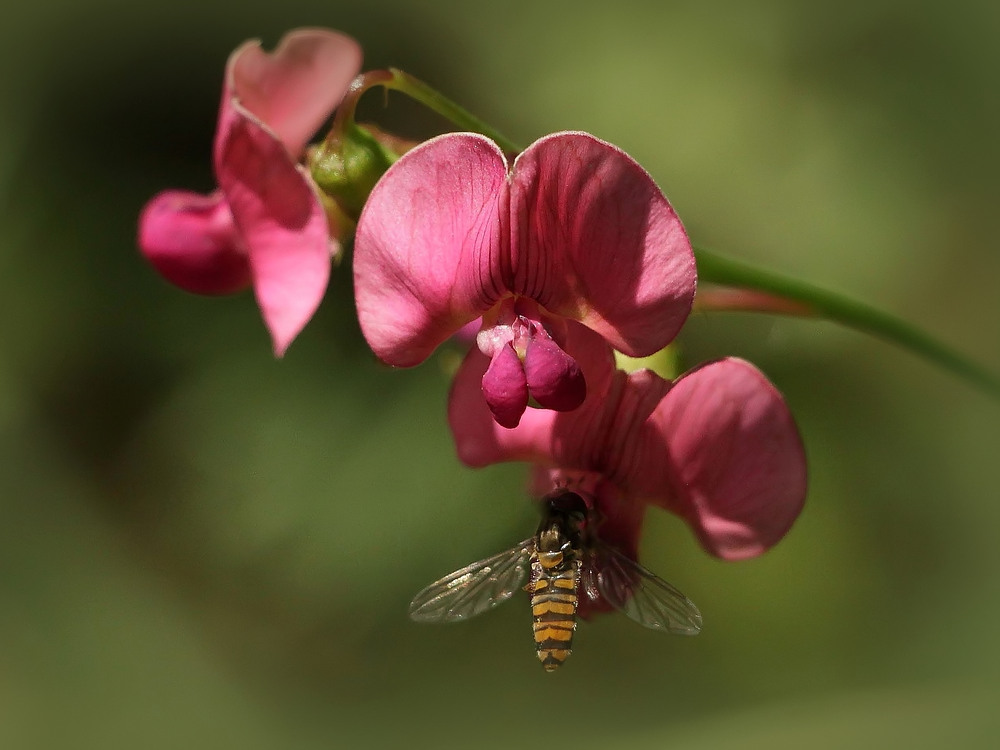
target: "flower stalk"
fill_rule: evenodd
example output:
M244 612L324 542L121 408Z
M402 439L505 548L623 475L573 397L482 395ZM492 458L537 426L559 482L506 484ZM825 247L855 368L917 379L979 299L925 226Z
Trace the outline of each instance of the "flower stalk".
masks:
M869 305L812 284L776 273L699 248L694 248L700 284L718 285L707 289L700 288L693 307L698 311L747 311L826 319L895 344L942 367L996 398L1000 398L1000 376L909 323Z
M490 125L424 82L396 67L379 70L368 71L355 78L337 111L329 134L324 145L328 149L335 149L353 123L358 102L367 91L378 86L403 93L454 124L461 130L478 133L494 141L508 154L517 154L523 149Z

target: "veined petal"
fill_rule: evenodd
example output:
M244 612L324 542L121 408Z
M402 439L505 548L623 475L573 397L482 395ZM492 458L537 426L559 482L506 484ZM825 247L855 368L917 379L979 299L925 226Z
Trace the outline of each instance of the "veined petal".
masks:
M354 273L357 310L362 331L375 355L391 366L413 366L424 360L434 348L465 324L490 309L504 291L498 281L505 252L501 238L501 206L505 210L506 162L498 146L484 136L468 133L451 133L433 138L405 154L383 176L372 191L359 219L354 248Z
M269 127L295 159L301 154L307 142L339 104L352 80L360 72L362 55L360 45L350 37L334 31L319 28L294 30L282 38L272 54L262 50L258 41L248 41L231 54L228 62L223 100L233 99L250 114Z
M216 153L217 178L245 243L253 277L254 291L277 356L281 356L318 307L327 286L331 262L331 240L326 214L307 173L291 161L285 148L272 132L238 108L231 108L220 116Z
M634 473L647 498L685 517L708 552L725 559L736 560L760 555L783 537L801 511L807 490L806 464L803 446L792 416L779 392L753 365L740 359L728 358L702 366L679 379L660 403L649 422L653 433L646 443L643 466Z
M621 149L585 133L566 132L549 135L535 142L515 160L511 182L511 254L513 273L512 290L537 300L548 312L579 320L605 337L614 347L631 356L648 356L671 342L690 311L695 289L695 263L689 240L675 212L647 172Z
M250 269L229 209L221 192L206 195L180 190L167 190L153 197L142 211L139 222L138 245L145 256L166 279L185 290L201 294L227 294L246 288L250 283Z

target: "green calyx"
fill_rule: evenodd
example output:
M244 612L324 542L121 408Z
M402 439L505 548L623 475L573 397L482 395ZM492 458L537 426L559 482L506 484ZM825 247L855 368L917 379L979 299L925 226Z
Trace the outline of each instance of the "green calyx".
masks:
M352 122L343 129L338 138L328 140L320 145L311 153L308 161L312 178L321 190L338 205L341 211L353 220L357 220L368 197L378 180L399 156L380 143L370 131Z

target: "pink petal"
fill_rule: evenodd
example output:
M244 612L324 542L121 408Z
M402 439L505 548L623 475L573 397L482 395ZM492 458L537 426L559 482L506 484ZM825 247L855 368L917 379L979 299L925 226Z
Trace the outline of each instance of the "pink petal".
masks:
M535 299L550 312L579 320L602 335L616 348L632 356L647 356L670 343L690 312L695 290L695 263L689 240L677 215L647 172L622 150L585 133L567 132L550 135L535 142L515 160L511 182L511 267L515 270L510 289Z
M471 133L454 133L436 137L409 151L387 171L373 190L360 217L355 241L354 270L356 299L361 330L378 358L393 366L411 366L422 362L432 350L457 330L491 308L500 294L490 274L504 256L500 221L507 171L504 155L492 140Z
M339 34L321 30L299 30L286 36L272 56L262 51L256 42L248 42L229 56L213 156L216 175L246 247L253 276L254 292L279 357L317 309L327 286L333 250L327 218L317 192L305 172L295 162L309 136L329 116L360 67L360 50L352 40Z
M578 408L583 402L586 395L586 383L581 369L576 361L565 352L551 339L535 337L528 344L525 351L524 370L527 380L527 388L530 394L541 407L558 411L568 411Z
M459 459L469 466L478 467L504 461L529 461L547 466L571 469L593 470L595 457L600 455L599 445L603 433L602 422L607 419L609 404L613 407L622 379L616 371L612 350L599 336L580 324L570 323L567 327L567 350L581 367L587 384L587 395L581 407L569 412L556 412L546 409L527 408L516 428L506 429L497 424L483 397L481 382L490 361L477 347L471 349L456 374L449 399L448 415Z
M249 41L236 50L228 60L224 101L233 98L251 115L271 129L293 157L297 158L303 152L305 145L339 104L353 78L360 72L362 52L357 42L344 34L324 29L298 29L285 35L272 54L263 51L258 41Z
M139 223L138 244L144 255L167 280L188 291L201 294L227 294L246 288L250 283L250 270L228 207L222 195L218 192L208 196L185 191L169 190L159 194L149 201L141 213Z
M482 378L482 393L489 408L498 424L506 428L516 427L528 404L528 389L522 364L512 346L508 344L498 350L492 359Z
M650 422L654 435L648 440L643 469L635 474L645 486L648 498L686 518L708 552L726 559L734 560L757 556L781 540L801 511L806 493L806 464L803 446L792 416L779 392L751 363L730 357L704 366L679 379L657 408Z
M245 116L238 107L223 109L216 151L217 177L245 243L253 276L254 291L266 325L270 331L276 356L281 356L318 307L327 286L331 262L331 242L326 214L315 190L306 173L290 160L281 142L255 120Z

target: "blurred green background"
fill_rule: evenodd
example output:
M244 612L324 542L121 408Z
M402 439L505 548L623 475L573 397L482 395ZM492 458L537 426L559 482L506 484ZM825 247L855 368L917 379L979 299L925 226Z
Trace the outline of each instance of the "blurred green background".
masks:
M993 3L675 2L364 2L179 0L158 5L112 0L37 0L5 13L0 65L0 442L0 748L198 748L464 747L689 748L996 747L1000 692L1000 409L996 402L909 354L828 324L734 314L696 315L681 336L688 361L737 353L760 365L785 393L801 426L810 460L811 488L806 510L786 540L762 559L730 565L707 557L678 520L654 510L643 541L643 560L699 603L707 625L698 639L666 638L613 616L580 626L572 659L555 675L543 674L533 654L527 606L520 600L461 627L415 626L405 616L410 596L438 576L525 538L536 522L517 465L473 472L458 466L443 417L447 384L443 356L407 373L375 365L351 318L349 274L336 274L322 310L282 361L275 361L252 298L200 299L167 286L138 256L134 243L136 213L162 187L212 188L209 154L224 59L244 38L261 37L269 48L288 28L315 24L346 30L363 42L367 67L399 66L436 86L521 142L558 129L585 129L624 147L651 171L683 217L696 243L840 290L899 314L1000 369L1000 260L996 233L1000 159L1000 11ZM409 135L428 136L442 125L394 95L385 114L373 94L367 111Z

